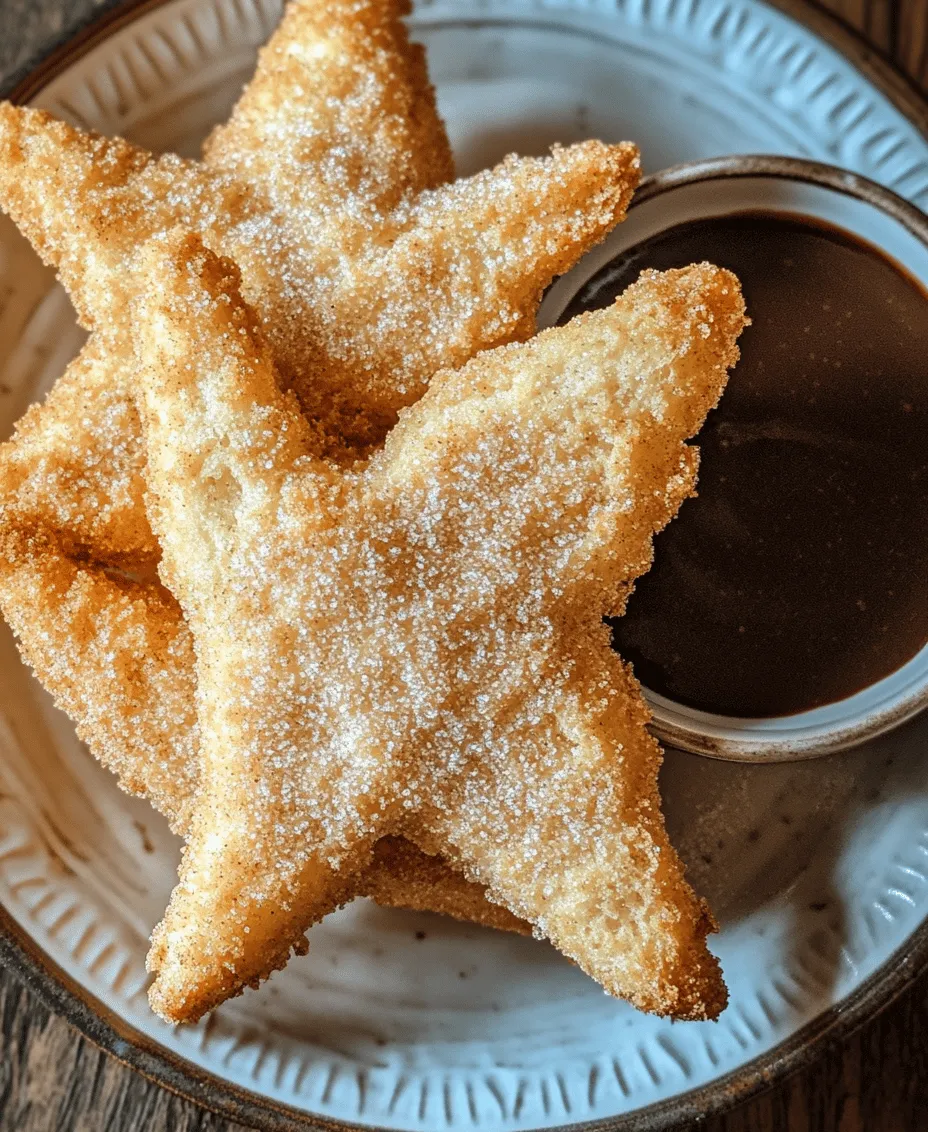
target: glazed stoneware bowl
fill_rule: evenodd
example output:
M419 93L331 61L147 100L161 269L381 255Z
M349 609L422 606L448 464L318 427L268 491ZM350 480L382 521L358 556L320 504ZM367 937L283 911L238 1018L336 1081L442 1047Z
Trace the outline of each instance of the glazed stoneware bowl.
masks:
M792 157L743 155L677 165L647 178L633 200L627 221L579 265L550 289L541 312L542 324L553 325L569 303L593 277L601 278L611 262L651 238L678 224L746 212L765 212L818 219L870 246L899 266L928 293L928 217L921 209L867 178L833 166ZM724 760L763 763L813 758L854 747L905 723L928 705L928 644L902 667L845 699L807 711L770 718L736 718L698 710L644 689L653 713L652 729L663 742L695 753Z
M717 1024L669 1024L616 1002L543 943L358 901L312 929L310 953L196 1027L167 1028L149 1013L144 953L174 881L181 846L145 802L127 797L91 758L20 662L8 633L0 626L0 950L2 961L93 1040L147 1076L243 1123L266 1128L385 1128L417 1132L518 1132L540 1128L636 1130L684 1127L769 1085L888 1002L922 966L928 951L928 726L924 715L839 756L771 766L736 765L668 749L661 781L669 827L695 886L708 897L722 925L712 944L722 959L732 1001ZM517 149L528 153L589 136L639 141L647 171L734 154L770 152L853 168L924 208L928 203L928 116L924 102L844 31L802 4L815 27L758 0L645 4L615 0L422 0L411 17L415 36L424 43L462 175ZM195 154L206 131L225 117L280 13L279 0L153 0L119 5L21 76L15 93L73 121L156 148ZM9 224L0 223L0 436L56 378L82 341L66 296Z

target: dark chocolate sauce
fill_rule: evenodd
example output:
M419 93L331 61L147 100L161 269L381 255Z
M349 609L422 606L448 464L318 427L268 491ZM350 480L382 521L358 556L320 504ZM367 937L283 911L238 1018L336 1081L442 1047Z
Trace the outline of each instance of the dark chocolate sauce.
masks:
M698 437L702 455L697 499L685 502L678 517L655 541L655 566L638 584L624 617L614 622L614 643L647 688L694 707L729 715L753 717L790 714L841 699L899 668L928 642L928 297L917 283L875 249L817 221L772 213L743 213L681 225L645 242L601 271L578 295L564 317L606 305L646 267L666 269L705 259L732 269L741 279L752 323L741 338L742 355L720 404Z

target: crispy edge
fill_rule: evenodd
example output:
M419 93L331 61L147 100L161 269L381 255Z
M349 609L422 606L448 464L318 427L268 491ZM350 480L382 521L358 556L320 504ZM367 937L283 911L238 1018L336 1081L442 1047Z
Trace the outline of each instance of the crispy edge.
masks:
M372 862L365 871L361 882L363 894L380 904L417 911L438 913L483 926L524 935L532 935L531 925L515 916L504 906L492 901L483 885L467 880L464 874L439 857L425 853L403 837L386 837L376 844Z
M0 537L0 607L17 637L23 655L56 702L75 722L77 733L100 762L115 773L123 790L149 798L178 831L187 824L197 791L197 736L194 703L194 660L191 640L173 598L156 582L138 582L115 575L102 566L78 562L49 531L4 525Z
M453 179L454 171L451 150L436 104L422 46L411 42L402 18L411 12L410 0L377 0L360 5L350 0L334 0L327 4L299 1L288 4L280 25L259 55L256 70L228 120L214 129L203 149L207 164L238 170L265 188L278 205L299 214L306 210L306 195L331 191L313 172L324 168L335 150L347 176L338 182L341 193L346 184L379 215L393 209L404 199Z
M0 446L0 514L6 526L47 527L71 553L131 569L150 570L160 558L160 549L150 528L144 506L144 472L145 458L137 412L129 393L131 375L121 354L98 333L94 333L42 402L30 407L16 425L12 439Z
M398 445L388 445L372 475L365 505L382 498L387 533L405 527L392 505L413 475L429 493L442 482L441 460L470 450L470 439L493 433L519 449L504 465L484 462L494 480L511 474L519 508L526 492L524 443L539 437L537 498L563 501L575 524L590 506L591 529L578 528L563 584L581 625L564 629L566 651L553 657L552 693L514 716L508 699L491 750L518 752L517 765L498 789L494 759L479 760L465 807L455 804L456 778L428 777L423 837L433 834L515 911L524 913L609 990L647 1009L691 1019L717 1013L726 997L717 962L704 944L711 921L685 881L661 819L656 779L660 750L644 729L648 713L633 679L613 655L597 612L606 612L620 559L646 569L652 538L694 483L695 461L686 443L722 390L744 320L739 287L731 274L706 265L680 272L646 274L612 308L542 337L520 351L506 347L449 376L402 422ZM261 338L248 333L248 316L228 272L193 239L168 249L179 276L169 297L140 313L159 361L150 364L146 414L164 545L206 639L224 622L222 663L211 673L216 740L237 723L249 683L234 626L253 583L216 605L245 526L265 555L285 481L300 467L294 517L323 523L330 474L299 438L298 413L279 395ZM272 800L300 796L287 771L289 754L262 773L252 757L242 764L229 808L218 790L203 809L170 907L153 940L150 964L159 976L149 997L155 1010L172 1020L194 1018L281 965L310 922L331 900L340 866L351 867L380 827L387 784L368 768L361 775L362 793L328 825L328 804L312 810L328 840L295 854L304 824L287 821ZM305 713L261 685L257 694L276 751L299 752L301 741L289 720ZM244 518L211 486L220 468L262 504ZM458 522L472 523L472 492L486 492L478 475L448 479L452 496L462 489ZM604 397L610 416L604 444L589 444ZM519 826L519 814L544 815L544 837ZM269 423L287 417L295 436L280 446ZM424 504L420 491L408 499L414 532ZM552 564L562 562L565 544L545 538ZM418 446L422 431L428 444L440 427L445 440L431 451ZM328 775L322 796L336 802L341 787ZM565 456L551 463L548 435L556 436ZM167 264L153 252L147 266L163 275ZM192 485L183 472L191 460L202 470ZM473 394L455 419L451 411L469 387ZM536 431L511 430L527 412ZM255 638L272 640L274 613ZM589 359L602 340L608 354L591 366ZM610 681L600 671L610 656L617 669ZM490 708L482 705L480 735L484 735ZM198 411L190 417L191 389L196 387ZM609 535L610 519L621 523L621 536ZM236 877L247 859L247 889ZM579 770L591 795L575 789ZM401 808L403 830L417 828ZM262 816L261 842L252 818ZM563 414L564 397L578 410ZM200 316L184 325L187 309Z
M556 555L559 599L548 615L557 642L526 721L507 700L501 704L501 732L487 742L493 750L519 752L520 775L507 782L502 803L493 805L499 771L480 773L466 794L437 802L438 825L431 830L402 827L418 844L441 853L538 929L612 993L627 998L641 1009L688 1019L717 1017L727 998L719 967L704 941L715 925L705 904L692 893L663 825L657 781L661 750L645 730L649 713L630 672L613 653L599 615L612 612L633 578L649 569L653 535L668 522L694 487L698 453L686 444L717 401L738 355L737 339L746 321L740 287L732 274L703 263L668 273L645 272L611 307L540 335L526 346L481 355L459 371L437 375L427 396L405 415L386 444L380 466L391 484L410 471L434 491L475 443L481 443L487 479L472 491L496 494L493 484L507 467L521 469L538 444L540 479L532 486L517 476L518 523L548 523L523 504L526 494L562 505L582 531L567 558L565 545ZM489 449L483 441L492 432L518 438L517 451ZM519 814L540 815L544 831L519 825ZM577 466L591 462L592 480L580 489ZM545 665L547 654L538 642L531 664ZM581 494L592 493L589 515L581 509ZM486 728L492 708L484 704L480 715ZM593 790L589 807L577 783ZM438 784L430 782L424 793L437 796ZM592 368L604 371L591 385Z

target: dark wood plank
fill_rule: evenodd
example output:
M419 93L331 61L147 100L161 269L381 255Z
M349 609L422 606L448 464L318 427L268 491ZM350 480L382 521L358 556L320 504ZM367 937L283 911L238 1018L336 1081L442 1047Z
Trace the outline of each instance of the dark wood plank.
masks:
M60 1019L50 1014L7 972L0 972L0 1128L4 1132L156 1132L235 1132L240 1128L150 1083L95 1048ZM831 1049L813 1065L776 1088L727 1115L706 1121L702 1132L919 1132L928 1125L928 974L908 994L844 1045Z
M928 977L924 977L905 996L843 1045L828 1050L817 1062L780 1086L724 1117L706 1122L703 1132L919 1132L928 1126Z
M928 0L898 0L898 10L896 18L896 33L893 45L893 55L899 66L912 78L924 88L928 89Z
M892 53L895 40L895 26L897 13L899 6L898 0L821 0L821 6L841 17L846 22L865 35L870 42L888 54Z
M49 1014L7 971L0 971L0 1132L145 1132L165 1129L171 1132L233 1132L240 1128L162 1090L95 1049L62 1020ZM703 1132L917 1132L928 1127L928 974L901 999L841 1047L831 1049L814 1064L783 1084L726 1116L705 1122ZM826 5L866 35L870 41L891 56L914 79L928 89L928 0L826 0ZM0 72L28 56L32 46L54 35L63 22L91 9L94 0L0 0Z
M234 1132L239 1127L178 1098L146 1080L97 1049L62 1020L48 1012L8 971L0 974L0 1128L5 1132L143 1132L166 1129L176 1132Z

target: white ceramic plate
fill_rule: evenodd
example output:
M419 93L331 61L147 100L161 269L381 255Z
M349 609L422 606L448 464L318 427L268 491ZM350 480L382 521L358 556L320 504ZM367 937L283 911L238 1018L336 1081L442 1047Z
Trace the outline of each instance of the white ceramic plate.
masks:
M905 944L928 911L928 718L843 757L778 767L739 767L670 752L662 779L672 836L723 923L717 944L733 999L718 1024L668 1024L615 1002L544 944L359 902L312 931L312 951L254 993L224 1007L202 1025L171 1030L149 1014L144 995L146 938L170 891L179 847L147 805L121 795L22 667L6 630L0 633L0 900L23 939L107 1010L108 1046L160 1073L160 1057L176 1054L171 1085L277 1127L274 1104L331 1120L401 1129L528 1129L617 1117L727 1077L729 1094L758 1070L745 1067L857 992ZM426 45L462 173L487 164L513 148L527 153L590 135L638 140L648 168L729 152L789 152L847 165L923 204L928 203L928 144L911 122L847 60L801 25L756 0L434 0L418 5L414 27ZM191 154L209 125L225 115L280 11L275 0L171 0L121 24L38 90L35 102L83 124ZM63 293L8 224L0 228L0 430L5 434L27 403L46 389L81 342ZM200 1070L254 1095L234 1102L223 1085L195 1086ZM699 1102L720 1104L721 1086ZM665 1107L646 1126L664 1126Z

